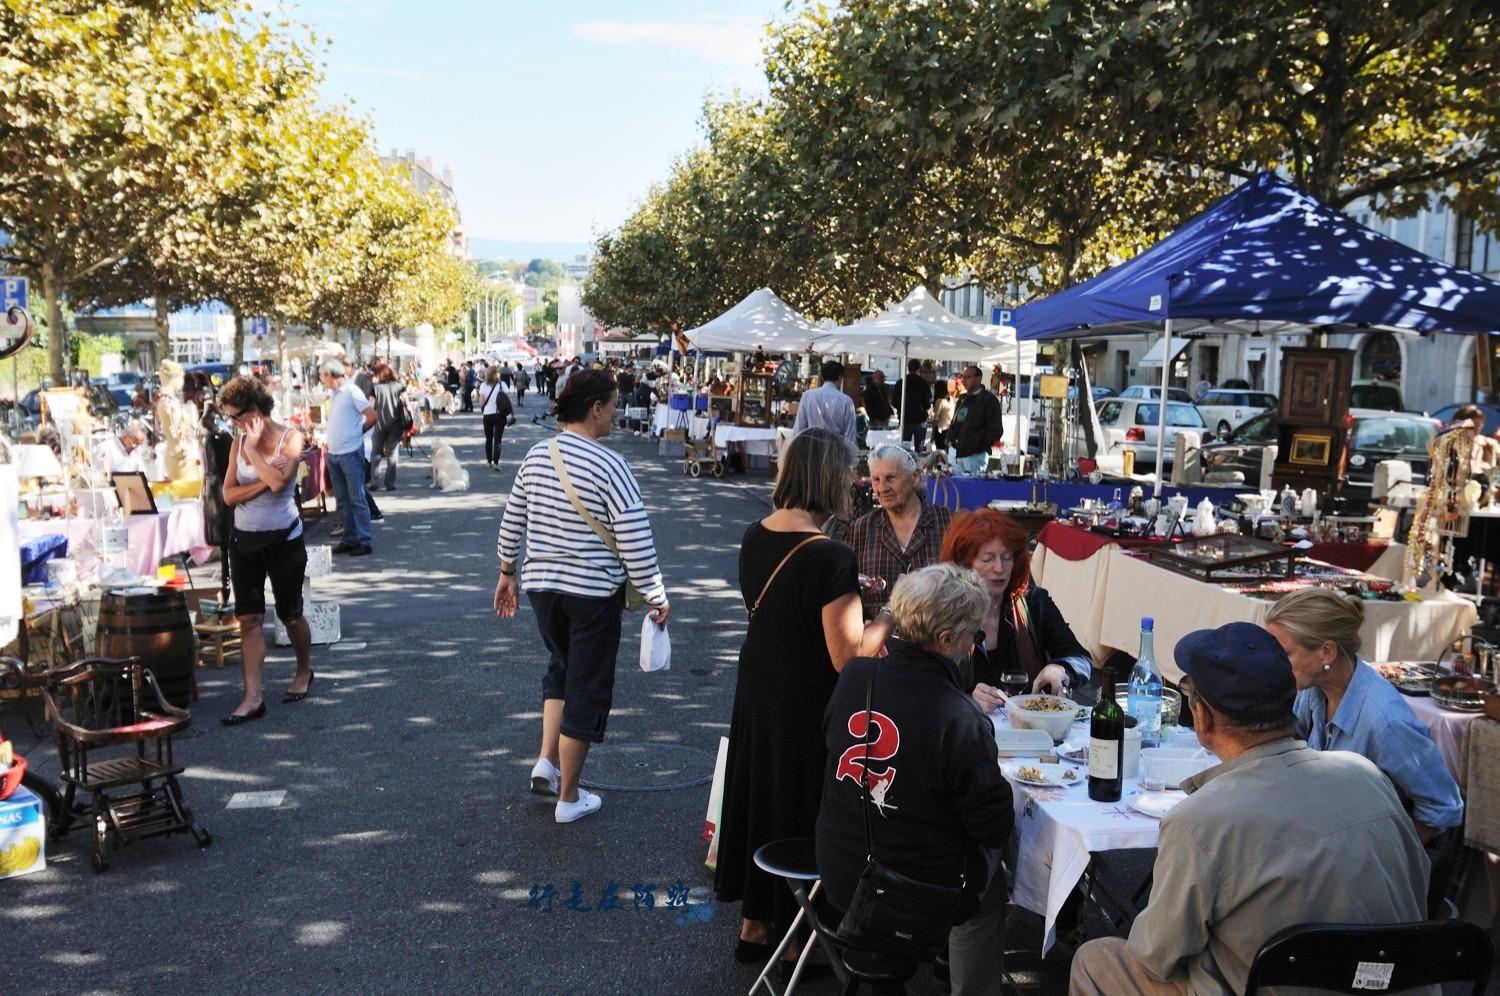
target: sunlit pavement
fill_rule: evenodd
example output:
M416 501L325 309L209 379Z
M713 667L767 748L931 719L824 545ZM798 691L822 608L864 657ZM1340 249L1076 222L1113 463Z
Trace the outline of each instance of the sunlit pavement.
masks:
M637 665L640 616L627 616L607 746L587 775L648 790L605 791L603 812L573 825L554 824L551 803L526 791L539 735L540 682L546 659L526 600L514 621L497 620L489 606L496 577L495 537L503 498L520 455L546 431L529 423L542 406L532 398L505 439L502 473L484 468L478 416L448 416L421 442L449 441L471 473L469 493L431 491L423 454L401 466L396 494L380 493L374 557L336 560L336 574L313 581L314 598L334 597L342 604L342 645L314 648L316 681L306 702L279 704L292 667L287 650L272 651L265 719L228 730L216 721L238 701L238 670L200 669L194 727L178 743L187 800L216 839L206 852L181 835L131 845L102 876L89 869L89 833L78 828L53 846L45 873L0 883L0 913L7 955L0 992L545 992L603 988L628 994L746 992L757 971L732 962L739 908L713 904L702 835L713 753L728 728L744 614L735 579L737 548L745 526L770 508L766 473L722 480L686 478L680 460L658 457L656 441L621 435L610 439L631 461L647 498L672 602L673 666L666 674L642 674ZM43 774L56 776L56 752L7 710L0 721ZM273 808L225 808L233 794L284 790L285 799ZM329 543L331 516L309 523L309 543ZM1034 957L1011 966L1018 983L1037 984ZM1036 944L1034 918L1023 917L1012 945ZM1049 964L1048 985L1030 991L1061 991L1063 967ZM630 753L643 742L691 749ZM826 980L807 991L836 991ZM913 991L930 988L924 971Z

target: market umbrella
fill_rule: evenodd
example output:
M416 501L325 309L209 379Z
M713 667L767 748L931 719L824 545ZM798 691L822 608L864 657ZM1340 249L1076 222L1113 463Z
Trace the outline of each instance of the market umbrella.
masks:
M819 331L815 325L793 309L768 288L761 288L751 293L724 313L702 325L681 333L687 341L700 349L751 352L758 347L773 353L799 353L806 350L810 341Z
M980 362L988 357L992 361L1008 348L1015 355L1018 344L1014 331L967 321L948 311L920 284L902 300L891 305L878 315L814 335L812 349L820 353L861 353L903 357L902 378L910 358ZM902 413L897 419L903 422L906 394L902 391ZM1033 343L1027 345L1034 364L1036 348Z

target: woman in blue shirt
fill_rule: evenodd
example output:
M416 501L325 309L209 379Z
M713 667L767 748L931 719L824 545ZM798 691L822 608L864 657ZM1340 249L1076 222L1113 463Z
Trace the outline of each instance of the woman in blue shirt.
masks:
M1362 602L1326 589L1309 589L1290 594L1273 605L1265 625L1287 652L1299 689L1294 708L1298 732L1314 750L1347 750L1367 757L1389 777L1405 800L1424 843L1441 831L1461 825L1464 811L1459 790L1432 738L1398 691L1358 655L1363 611Z

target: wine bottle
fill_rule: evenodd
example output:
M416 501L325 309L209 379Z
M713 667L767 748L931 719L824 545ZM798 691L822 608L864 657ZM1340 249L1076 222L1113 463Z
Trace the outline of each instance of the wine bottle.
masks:
M1112 668L1106 666L1102 671L1099 702L1093 709L1090 725L1088 791L1090 799L1105 802L1116 802L1121 799L1123 784L1123 761L1125 730L1124 713L1116 700L1115 682Z

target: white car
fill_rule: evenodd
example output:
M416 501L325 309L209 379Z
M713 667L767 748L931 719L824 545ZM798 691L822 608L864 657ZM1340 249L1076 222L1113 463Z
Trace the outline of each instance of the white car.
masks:
M1207 424L1212 427L1216 438L1222 439L1245 422L1263 412L1278 407L1278 399L1275 394L1235 389L1210 389L1197 404L1200 413Z
M1140 399L1115 397L1098 402L1098 415L1104 438L1100 442L1100 454L1121 460L1126 449L1134 450L1137 473L1144 473L1154 469L1159 428L1160 402ZM1203 434L1208 428L1199 410L1191 404L1169 401L1167 408L1166 445L1163 466L1172 466L1177 434L1184 431Z
M1157 384L1140 384L1129 386L1118 392L1117 397L1136 399L1158 399L1161 395L1161 386ZM1175 387L1168 387L1168 401L1192 404L1191 395L1186 389Z

